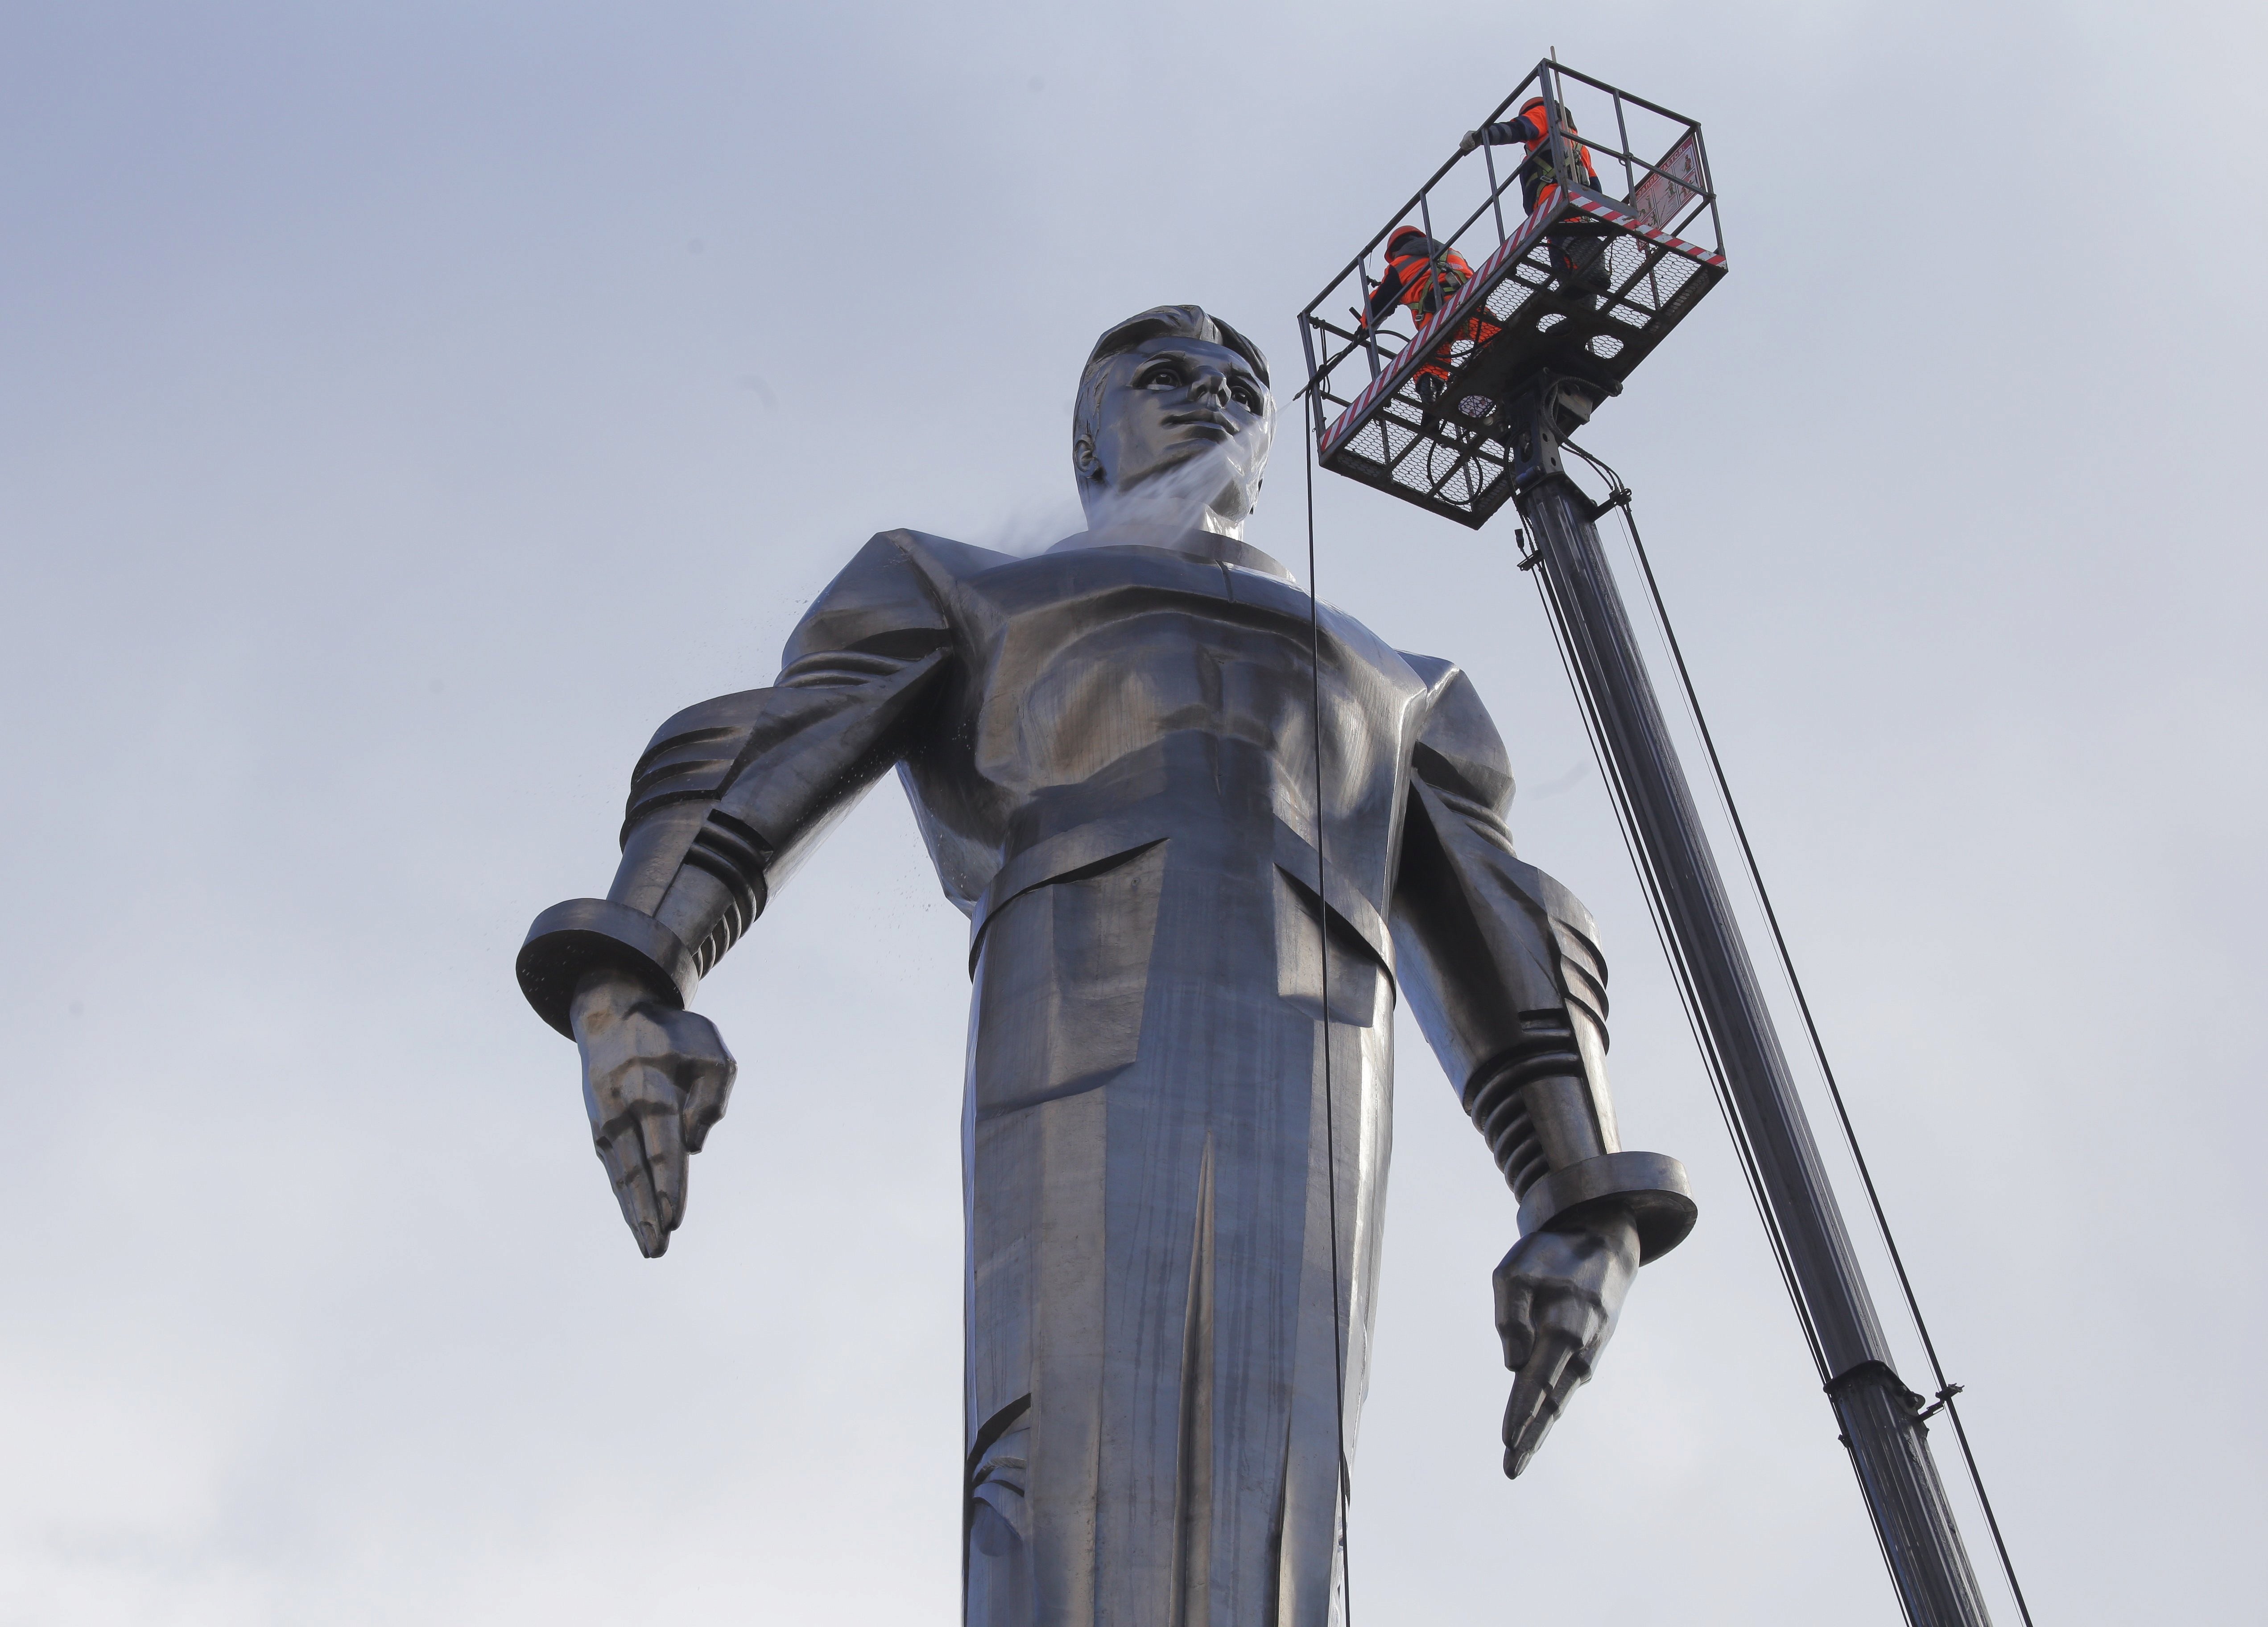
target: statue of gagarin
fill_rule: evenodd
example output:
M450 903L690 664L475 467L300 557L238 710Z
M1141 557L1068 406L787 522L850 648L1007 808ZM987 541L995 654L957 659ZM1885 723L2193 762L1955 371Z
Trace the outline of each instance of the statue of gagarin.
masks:
M619 870L608 899L563 902L534 924L518 967L535 1009L579 1043L593 1137L640 1248L659 1256L682 1215L688 1161L724 1112L735 1067L714 1026L688 1009L698 980L757 922L770 895L826 829L886 769L897 767L948 896L970 917L973 1005L965 1087L967 1620L979 1627L1319 1627L1337 1619L1342 1477L1366 1380L1389 1138L1393 1003L1403 994L1520 1201L1521 1239L1495 1273L1496 1320L1514 1382L1504 1428L1506 1473L1518 1474L1607 1342L1638 1263L1682 1238L1694 1213L1675 1160L1619 1149L1603 1069L1604 971L1589 916L1561 887L1516 858L1502 818L1513 790L1504 746L1463 673L1447 660L1398 652L1346 615L1312 604L1285 567L1241 540L1271 441L1275 409L1258 349L1196 306L1164 306L1108 329L1086 363L1075 411L1073 460L1091 529L1022 558L902 529L875 536L810 607L771 686L703 703L666 721L635 767Z

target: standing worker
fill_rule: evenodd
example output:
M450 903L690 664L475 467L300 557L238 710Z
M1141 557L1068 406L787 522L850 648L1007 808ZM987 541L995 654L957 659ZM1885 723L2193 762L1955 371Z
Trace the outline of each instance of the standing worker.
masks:
M1468 131L1458 144L1461 156L1481 145L1521 144L1528 154L1519 171L1523 206L1531 218L1559 200L1562 183L1598 190L1599 181L1588 147L1576 138L1577 123L1564 104L1557 105L1555 114L1565 161L1555 166L1545 98L1537 95L1525 102L1512 119ZM1609 284L1597 243L1572 232L1555 231L1549 234L1553 264L1567 285L1585 294L1607 292Z

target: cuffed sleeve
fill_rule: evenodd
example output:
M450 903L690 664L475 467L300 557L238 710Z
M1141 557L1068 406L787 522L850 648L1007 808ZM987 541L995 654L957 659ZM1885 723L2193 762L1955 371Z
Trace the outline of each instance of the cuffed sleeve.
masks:
M1373 290L1367 303L1367 323L1374 327L1390 313L1402 295L1405 281L1399 268L1389 264L1383 277Z
M908 533L876 536L819 597L790 638L774 685L706 702L675 715L659 730L633 770L616 878L604 902L579 901L571 929L556 908L540 919L520 954L521 980L534 1002L539 986L559 1005L557 989L569 969L585 970L614 961L681 1001L762 913L771 894L832 824L911 746L951 661L952 627L932 582L907 555ZM680 945L691 967L669 960L669 945ZM563 1012L537 1008L563 1029Z
M1513 120L1491 123L1483 127L1480 132L1483 141L1489 145L1524 144L1542 138L1542 127L1534 121L1533 115L1522 114Z

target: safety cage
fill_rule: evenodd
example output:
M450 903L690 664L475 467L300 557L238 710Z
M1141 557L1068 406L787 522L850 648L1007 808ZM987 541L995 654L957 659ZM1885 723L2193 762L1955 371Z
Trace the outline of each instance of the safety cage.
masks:
M1544 135L1535 145L1483 144L1451 158L1300 313L1310 426L1322 465L1473 527L1481 526L1512 496L1521 477L1520 422L1533 401L1549 401L1565 433L1587 417L1726 272L1721 230L1700 129L1696 121L1547 59L1491 112L1486 123L1506 121L1539 97ZM1394 298L1415 281L1425 290L1414 305ZM1408 228L1424 234L1412 261Z

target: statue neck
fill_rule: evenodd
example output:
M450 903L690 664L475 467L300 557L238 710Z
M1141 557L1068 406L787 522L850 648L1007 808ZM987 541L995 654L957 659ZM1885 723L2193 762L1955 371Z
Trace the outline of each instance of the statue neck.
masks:
M1247 570L1287 581L1297 581L1293 574L1278 561L1234 535L1204 528L1149 525L1136 521L1121 521L1074 534L1053 545L1048 552L1114 547L1147 547Z

